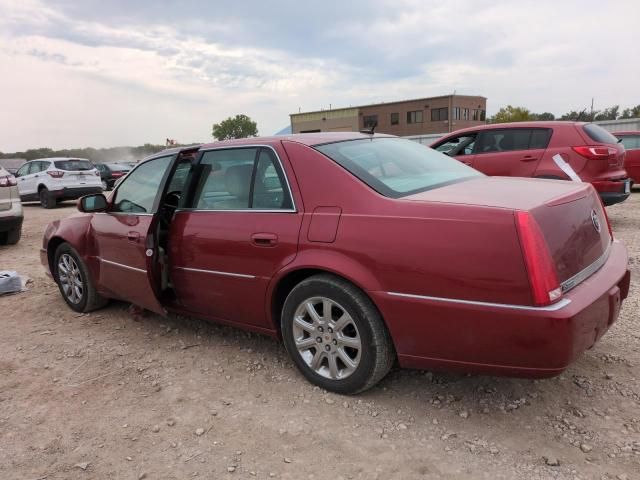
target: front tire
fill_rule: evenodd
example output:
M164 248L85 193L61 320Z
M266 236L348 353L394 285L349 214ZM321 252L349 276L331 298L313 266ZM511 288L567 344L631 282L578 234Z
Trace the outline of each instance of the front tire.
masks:
M285 346L296 366L309 381L327 390L342 394L354 394L371 388L385 376L393 365L395 354L391 338L379 312L369 298L359 289L345 280L329 274L321 274L307 278L296 286L287 297L282 312L282 333Z
M42 207L46 209L51 209L56 207L56 198L50 193L46 187L43 187L39 192L39 199Z
M74 311L84 313L100 308L105 305L109 301L98 294L87 267L75 249L66 243L62 243L56 250L54 261L54 277L59 287L61 293L65 301Z

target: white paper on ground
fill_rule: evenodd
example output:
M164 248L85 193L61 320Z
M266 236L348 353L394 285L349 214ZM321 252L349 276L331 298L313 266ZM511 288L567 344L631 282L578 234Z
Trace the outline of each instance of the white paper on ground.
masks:
M562 158L560 154L555 154L552 158L559 168L570 177L572 181L578 182L582 182L581 178L578 175L568 163Z

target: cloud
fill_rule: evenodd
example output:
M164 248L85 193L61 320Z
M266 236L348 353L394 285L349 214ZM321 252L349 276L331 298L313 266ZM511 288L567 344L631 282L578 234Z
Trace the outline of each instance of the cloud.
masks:
M635 23L640 16L640 3L622 0L609 9L597 2L522 2L454 0L446 3L417 0L382 0L312 3L296 1L270 2L152 2L40 0L0 0L0 88L9 93L0 117L0 151L38 146L111 145L162 141L166 136L185 141L209 140L211 124L235 113L245 113L257 120L261 134L276 132L289 122L288 113L306 110L445 94L454 92L488 96L489 113L508 103L557 114L586 106L594 96L598 106L639 104L634 79L640 78L640 70L631 47L640 39ZM61 118L66 120L46 127L39 120Z

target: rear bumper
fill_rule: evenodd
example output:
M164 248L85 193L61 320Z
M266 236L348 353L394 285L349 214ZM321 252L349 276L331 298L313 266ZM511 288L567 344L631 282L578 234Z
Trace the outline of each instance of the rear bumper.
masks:
M100 184L99 186L84 187L72 188L65 188L58 190L54 190L50 193L59 200L74 200L86 195L100 193L104 192Z
M4 233L5 232L10 231L21 228L23 221L23 211L21 203L16 199L12 204L11 208L7 210L0 211L0 232Z
M17 217L13 216L3 216L2 213L4 212L0 212L0 233L16 230L22 227L23 220L22 216Z
M593 185L598 192L605 206L608 206L625 201L630 196L630 189L633 183L630 178L625 178L623 179L616 180L596 181L592 182Z
M548 307L523 307L424 297L403 297L384 292L370 292L388 324L402 367L432 369L488 374L531 377L547 377L559 374L587 349L593 346L616 320L619 314L622 302L628 293L630 277L626 247L616 241L612 246L608 260L597 272L566 294L560 302Z

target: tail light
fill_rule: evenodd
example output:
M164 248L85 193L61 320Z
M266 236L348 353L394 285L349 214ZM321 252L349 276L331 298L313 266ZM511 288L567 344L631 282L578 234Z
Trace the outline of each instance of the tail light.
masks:
M616 148L604 146L575 146L571 148L575 151L575 152L584 157L590 160L607 160L611 164L618 164L618 151Z
M606 209L601 197L596 193L596 194L600 202L602 212L603 212L607 225L611 240L614 240L614 237L610 221L607 214Z
M516 212L516 223L533 297L533 301L536 306L545 306L561 298L562 292L552 258L547 244L537 223L528 212Z
M0 187L5 187L16 186L17 182L14 176L12 175L7 175L9 176L4 176L0 177Z
M111 173L111 176L114 178L118 178L123 176L125 174L122 172L117 172L115 171Z
M100 172L96 169L95 171L94 169L94 173L96 176L100 176Z
M49 170L48 169L47 174L54 178L60 178L64 176L64 172L63 171L55 170Z

